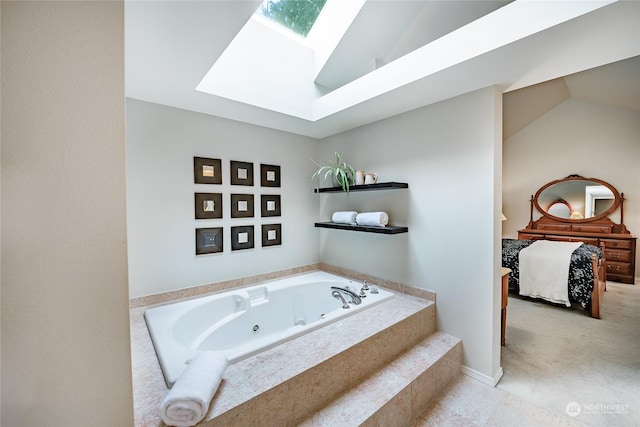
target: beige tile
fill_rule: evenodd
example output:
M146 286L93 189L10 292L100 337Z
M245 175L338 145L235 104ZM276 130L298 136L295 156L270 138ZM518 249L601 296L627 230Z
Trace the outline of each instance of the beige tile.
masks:
M258 283L317 270L320 270L320 264L312 264L303 266L251 276L186 288L145 296L130 299L130 309L179 301L236 288L245 287Z
M319 410L327 401L327 390L332 400L355 381L361 379L377 368L388 363L411 340L419 340L421 336L435 328L435 306L432 302L399 293L385 305L374 307L242 361L230 365L225 372L222 383L213 399L203 425L291 425L307 414L308 410ZM134 385L135 426L162 426L157 411L167 390L144 319L144 307L130 308L132 357ZM379 393L369 399L374 406L385 408L377 418L371 418L372 423L393 418L392 413L409 414L411 400L408 393L389 405L380 399L384 393ZM326 370L311 368L320 362L332 373L348 373L348 375L328 375ZM238 285L239 281L228 281L216 284L219 288ZM191 289L183 291L182 296L190 295L199 291ZM354 346L353 342L366 342L366 346ZM363 386L359 393L372 393ZM396 321L404 324L390 328ZM211 289L211 285L205 285L200 289ZM255 278L248 278L246 283L253 282ZM283 384L288 377L294 380ZM353 419L346 418L349 424Z
M476 420L462 416L452 411L445 406L439 403L434 403L424 414L417 419L413 425L413 427L459 427L482 426Z
M501 392L496 389L471 378L465 375L460 375L453 383L444 396L439 399L439 403L444 406L452 412L462 417L475 420L479 425L484 425L493 413L496 407L501 404L502 396Z
M365 427L382 427L408 425L413 418L411 411L411 391L409 386L399 392L392 401L390 401L383 405L375 414L361 425Z

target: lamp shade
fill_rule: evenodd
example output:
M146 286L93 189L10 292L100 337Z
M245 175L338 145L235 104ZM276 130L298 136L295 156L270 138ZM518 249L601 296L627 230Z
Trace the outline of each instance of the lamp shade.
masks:
M578 211L573 211L570 216L570 219L584 219L584 216Z

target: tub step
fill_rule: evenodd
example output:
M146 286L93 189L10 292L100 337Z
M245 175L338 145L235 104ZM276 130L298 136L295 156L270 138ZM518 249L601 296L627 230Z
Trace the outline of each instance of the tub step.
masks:
M329 426L333 427L374 426L408 426L422 413L437 394L459 374L461 367L462 348L460 340L444 333L437 332L400 355L395 360L352 388L325 407L302 422L299 426L310 427Z
M294 426L326 407L334 400L376 373L382 375L390 366L410 364L402 361L414 354L421 360L431 360L429 354L439 354L444 336L438 333L428 341L423 341L436 332L435 303L399 293L394 298L386 302L343 319L335 323L227 367L221 386L213 400L208 416L201 426L246 426L265 425ZM459 364L455 369L457 374L460 369ZM407 356L402 354L411 349Z

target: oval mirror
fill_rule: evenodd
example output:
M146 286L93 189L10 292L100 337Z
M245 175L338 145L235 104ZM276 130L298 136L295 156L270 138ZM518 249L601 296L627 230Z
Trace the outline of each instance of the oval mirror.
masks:
M534 203L539 212L553 219L564 221L587 222L606 217L612 213L618 206L620 202L620 196L616 189L604 181L592 178L586 178L576 175L572 175L564 179L553 181L540 188L534 198Z

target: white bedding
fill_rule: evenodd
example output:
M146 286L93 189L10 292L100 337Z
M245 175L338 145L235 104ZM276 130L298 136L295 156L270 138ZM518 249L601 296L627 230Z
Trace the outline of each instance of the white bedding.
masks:
M568 287L569 270L572 252L584 243L578 242L563 242L539 240L519 252L519 291L520 295L544 299L551 302L564 304L570 306Z

